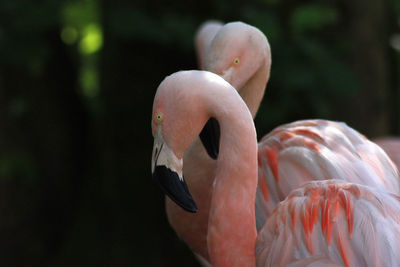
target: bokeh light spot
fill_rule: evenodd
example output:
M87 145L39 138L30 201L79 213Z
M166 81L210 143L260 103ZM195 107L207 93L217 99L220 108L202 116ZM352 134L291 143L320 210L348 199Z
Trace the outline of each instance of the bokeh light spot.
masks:
M61 38L63 42L69 45L73 44L77 41L78 37L78 31L73 27L64 27L61 32Z
M103 42L103 37L101 29L98 25L93 23L86 26L85 27L82 32L83 37L82 38L80 42L80 49L81 53L86 54L91 54L96 52L101 49Z
M92 98L98 95L99 90L98 77L97 73L94 69L90 68L86 68L82 70L81 77L81 85L83 90L83 94L87 97Z

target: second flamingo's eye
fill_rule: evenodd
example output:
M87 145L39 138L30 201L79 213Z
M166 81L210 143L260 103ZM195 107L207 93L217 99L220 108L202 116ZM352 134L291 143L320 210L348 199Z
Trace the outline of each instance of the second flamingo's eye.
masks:
M239 64L240 61L239 58L235 58L234 63L235 65Z
M156 121L157 123L161 123L163 118L163 114L161 113L157 113L155 116Z

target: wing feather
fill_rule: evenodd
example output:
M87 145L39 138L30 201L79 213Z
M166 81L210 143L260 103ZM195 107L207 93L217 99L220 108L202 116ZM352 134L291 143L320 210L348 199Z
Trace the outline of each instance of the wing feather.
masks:
M257 266L321 266L316 263L332 264L327 266L397 266L400 262L400 223L399 219L400 209L399 197L382 190L362 185L351 184L340 180L326 180L309 182L296 189L283 201L278 204L267 220L258 237L256 247ZM316 211L318 216L314 217Z
M295 188L308 181L338 179L353 183L361 184L383 189L395 194L400 194L400 180L397 168L381 148L344 123L321 120L300 121L280 126L262 139L258 146L259 172L259 186L262 190L257 192L256 205L259 209L257 213L257 229L260 230L266 219L277 204L281 201Z

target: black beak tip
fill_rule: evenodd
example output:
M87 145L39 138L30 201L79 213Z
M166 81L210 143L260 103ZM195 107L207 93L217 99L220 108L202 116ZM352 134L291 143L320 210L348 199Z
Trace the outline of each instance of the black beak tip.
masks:
M196 204L194 200L192 200L191 203L187 203L180 205L178 205L186 211L192 213L196 213L198 209Z
M188 212L194 213L197 212L197 206L193 198L189 192L188 188L184 179L181 180L176 172L173 171L165 166L156 166L153 173L153 179L157 182L164 193L172 200L183 209Z

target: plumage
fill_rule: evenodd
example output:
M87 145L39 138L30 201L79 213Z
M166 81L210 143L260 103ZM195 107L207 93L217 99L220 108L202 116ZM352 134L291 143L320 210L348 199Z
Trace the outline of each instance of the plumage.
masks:
M305 120L283 125L275 129L258 143L259 177L259 188L256 201L257 213L257 228L260 229L276 205L281 201L295 188L305 182L316 180L340 179L352 183L371 186L375 188L383 189L395 194L400 194L400 186L399 173L389 158L381 148L344 123L322 120Z
M286 198L277 205L258 234L256 230L255 211L255 201L257 189L258 171L256 134L250 111L235 90L225 81L214 74L203 71L187 71L176 73L166 78L158 88L153 107L153 122L156 115L162 113L164 120L153 123L154 146L162 143L162 149L168 148L168 153L156 149L152 158L153 171L164 165L176 174L182 173L182 157L210 117L214 115L221 126L221 142L210 206L207 237L207 245L211 265L216 267L237 266L398 266L400 262L400 197L383 189L349 182L353 173L345 172L338 174L340 180L334 179L308 182L292 190ZM307 145L307 149L313 150L317 146L324 150L331 140L322 141L319 132L309 133L311 130L299 129L296 134L306 134L320 141L317 145ZM350 155L354 154L349 148L357 147L356 139L357 135L353 133L338 149L346 151ZM311 126L316 123L308 120L305 124ZM295 136L283 135L288 140ZM216 96L225 100L220 103ZM278 183L284 177L280 175ZM156 180L161 178L154 174ZM381 175L389 175L385 171ZM170 164L171 160L178 163ZM181 135L185 138L175 138Z
M256 249L257 266L313 266L308 264L318 262L324 262L341 266L398 266L400 262L400 256L398 252L400 248L400 202L398 196L372 187L344 182L343 180L312 181L304 184L291 192L284 201L279 203L258 235Z

